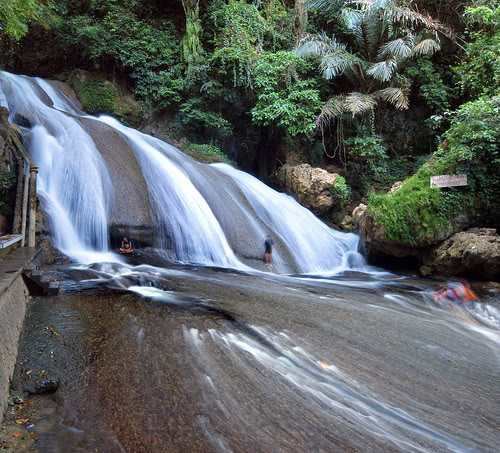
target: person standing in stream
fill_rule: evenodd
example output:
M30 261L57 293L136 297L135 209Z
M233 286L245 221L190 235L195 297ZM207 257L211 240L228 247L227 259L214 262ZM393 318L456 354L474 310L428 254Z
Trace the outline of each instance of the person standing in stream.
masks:
M273 240L269 235L264 242L265 248L265 252L264 256L265 260L265 267L268 268L272 268L271 259L272 261L272 247L274 244Z

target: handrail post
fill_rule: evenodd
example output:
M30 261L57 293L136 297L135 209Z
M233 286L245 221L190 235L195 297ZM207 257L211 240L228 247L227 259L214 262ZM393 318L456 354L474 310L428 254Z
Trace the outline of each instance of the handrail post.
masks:
M24 168L24 187L22 203L22 208L21 231L22 239L21 243L21 247L25 247L26 237L26 225L28 206L29 185L30 175L30 166L29 161L26 161Z
M38 168L37 166L30 166L30 179L29 210L30 208L29 215L28 242L28 247L35 247L36 221L37 199L37 193L36 189Z

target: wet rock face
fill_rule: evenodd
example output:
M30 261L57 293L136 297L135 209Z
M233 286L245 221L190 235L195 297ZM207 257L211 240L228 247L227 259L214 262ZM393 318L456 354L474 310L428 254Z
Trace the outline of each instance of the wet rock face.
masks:
M330 173L323 169L318 168L314 168L307 164L302 164L295 166L285 165L277 172L276 177L277 183L288 192L296 195L302 205L313 210L316 214L321 214L329 210L335 204L330 190L335 184L338 175Z
M97 122L93 120L80 119L82 124L95 142L102 156L107 163L114 190L114 198L109 215L110 234L112 245L117 245L124 236L145 245L152 245L153 225L153 220L151 216L148 189L140 166L133 151L123 137L106 124Z
M41 249L41 254L40 259L41 263L50 265L57 264L67 264L71 261L67 256L61 253L52 243L49 236L44 236L39 245Z
M471 276L484 280L495 280L500 278L500 238L495 229L479 228L473 228L466 231L458 233L454 235L439 246L424 260L424 264L420 269L423 275L457 276Z

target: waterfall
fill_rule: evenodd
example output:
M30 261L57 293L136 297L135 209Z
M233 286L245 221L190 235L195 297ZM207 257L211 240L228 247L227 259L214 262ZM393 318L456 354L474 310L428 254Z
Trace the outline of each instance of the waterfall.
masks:
M21 76L16 76L3 72L0 75L0 91L7 100L7 105L13 119L21 116L30 121L33 125L28 134L28 148L32 158L39 169L38 178L38 193L50 218L55 246L64 253L78 261L90 262L96 259L95 251L107 253L108 249L108 237L107 206L112 203L113 191L107 168L93 141L76 120L65 113L53 108L49 97L40 89L39 80ZM112 255L106 255L102 258L111 259Z
M29 151L39 167L39 182L38 192L51 219L54 242L59 249L77 261L88 262L97 258L95 254L109 252L109 229L115 202L117 186L110 174L116 161L105 161L101 144L106 141L106 133L121 137L120 149L131 152L142 173L152 225L153 245L172 259L183 262L243 269L262 269L263 241L268 234L274 239L273 262L274 270L279 273L336 273L346 270L369 270L358 250L359 236L335 231L327 226L289 196L275 191L250 175L224 164L200 164L165 142L125 126L112 117L102 116L98 118L86 115L61 91L47 81L0 72L0 97L10 110L12 121L19 122L22 117L31 123L28 133ZM132 217L137 206L126 206L127 213ZM107 253L98 260L110 260Z

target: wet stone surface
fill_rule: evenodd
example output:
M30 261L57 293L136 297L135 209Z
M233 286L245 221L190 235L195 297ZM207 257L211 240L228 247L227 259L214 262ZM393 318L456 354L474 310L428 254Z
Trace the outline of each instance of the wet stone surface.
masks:
M166 265L161 268L143 266L124 269L118 265L96 265L89 269L65 267L51 268L52 276L61 280L62 293L54 297L36 297L29 303L12 390L26 400L9 408L0 437L0 450L55 452L129 452L366 451L479 451L496 451L498 402L495 398L499 372L494 345L487 335L499 335L479 322L474 312L484 307L437 307L423 294L437 285L431 281L391 278L386 282L355 273L335 279L277 277L271 274L252 275L228 270ZM496 297L491 295L487 306L498 307ZM46 393L25 397L38 389Z

